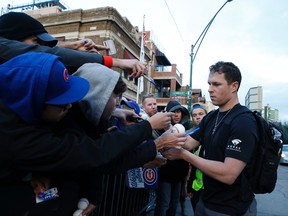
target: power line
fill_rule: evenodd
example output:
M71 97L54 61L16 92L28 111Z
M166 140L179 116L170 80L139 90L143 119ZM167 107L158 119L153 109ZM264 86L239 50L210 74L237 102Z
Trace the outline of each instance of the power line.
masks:
M186 44L182 35L175 20L173 15L171 11L167 2L165 1L167 0L164 0L165 3L167 7L172 18L178 32L181 38L184 45L188 52L189 54L189 50L187 44Z

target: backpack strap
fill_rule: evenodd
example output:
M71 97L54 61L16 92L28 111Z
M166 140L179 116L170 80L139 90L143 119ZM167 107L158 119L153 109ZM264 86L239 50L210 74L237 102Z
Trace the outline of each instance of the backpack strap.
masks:
M224 122L228 123L232 122L235 118L241 114L246 113L252 113L251 109L250 111L246 106L239 105L241 104L236 104L232 109L230 114L226 116L226 119L224 119ZM209 122L216 114L218 109L210 112L203 118L204 124L203 123L204 129L206 126Z
M225 120L224 118L224 122L228 123L229 124L236 118L240 115L246 113L252 113L252 111L245 106L243 106L239 104L238 104L236 105L232 108L232 109L230 114L228 115L227 116Z

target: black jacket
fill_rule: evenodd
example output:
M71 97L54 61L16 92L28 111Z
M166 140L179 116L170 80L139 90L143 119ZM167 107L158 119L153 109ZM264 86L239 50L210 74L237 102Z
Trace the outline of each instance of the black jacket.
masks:
M77 51L56 46L52 48L50 47L37 45L25 44L25 43L0 37L0 64L1 64L16 56L24 53L33 51L36 52L44 52L53 54L62 58L63 62L67 68L70 74L74 72L81 66L86 63L98 63L103 64L104 60L103 56L98 54Z
M21 180L27 173L36 171L49 172L76 172L74 171L82 172L88 170L94 170L118 157L122 154L135 147L147 139L151 138L152 130L151 125L146 121L132 125L123 131L115 132L113 135L110 133L105 134L95 140L85 134L81 128L73 127L67 128L57 134L51 132L51 127L43 125L28 125L2 103L0 102L0 169L0 182L16 180ZM131 138L127 139L128 135Z

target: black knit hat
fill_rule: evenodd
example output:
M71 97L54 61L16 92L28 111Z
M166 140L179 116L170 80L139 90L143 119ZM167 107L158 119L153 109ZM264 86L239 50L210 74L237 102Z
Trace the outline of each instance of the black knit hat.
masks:
M57 43L57 39L48 34L44 27L39 21L28 15L24 13L20 12L10 12L1 16L0 17L0 36L12 40L21 40L31 36L35 36L36 37L46 46L54 47Z

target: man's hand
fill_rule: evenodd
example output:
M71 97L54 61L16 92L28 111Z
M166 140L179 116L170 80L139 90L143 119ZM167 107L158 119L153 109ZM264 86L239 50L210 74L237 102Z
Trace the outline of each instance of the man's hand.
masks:
M113 58L113 67L118 67L124 70L129 70L130 72L130 73L129 77L136 78L137 78L141 76L145 73L146 65L147 64L139 61L140 60L132 59L121 59Z
M182 147L184 144L186 140L186 137L184 137L185 133L171 133L171 130L168 130L159 137L156 139L154 141L156 145L157 150L164 149L162 148L182 149ZM169 157L168 159L170 159Z
M98 53L99 50L109 50L109 48L104 46L98 45L95 44L92 39L87 38L86 39L82 39L75 41L58 41L57 46L59 46L65 48L76 50L84 52Z
M168 159L171 160L183 159L184 157L185 151L188 151L182 148L171 148L163 152L162 153L163 156Z
M34 191L37 195L40 192L44 192L49 189L50 185L50 179L49 179L45 177L41 176L39 177L33 177L30 183L33 188Z
M163 112L159 112L157 113L148 119L149 123L150 122L152 129L165 129L170 127L171 123L171 116L176 115L172 112L168 112L164 113Z
M130 120L132 116L133 117L139 117L134 111L125 109L116 108L113 112L112 115L113 116L117 118L118 118L121 123L122 124L126 126L136 123Z
M107 53L110 49L110 48L106 46L94 44L96 45L93 47L95 47L97 51L107 51Z
M90 203L89 204L86 209L83 210L82 215L85 216L89 216L92 212L93 214L93 212L96 207L96 206Z
M143 165L145 166L142 167L147 168L155 168L159 167L158 168L166 164L167 163L167 159L165 158L161 155L157 155L154 160L149 162Z

